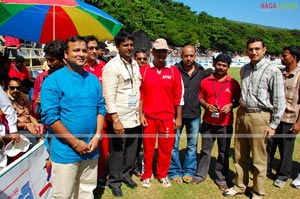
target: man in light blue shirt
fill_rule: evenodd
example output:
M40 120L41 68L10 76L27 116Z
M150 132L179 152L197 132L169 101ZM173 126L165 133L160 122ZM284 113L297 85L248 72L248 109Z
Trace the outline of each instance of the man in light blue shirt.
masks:
M83 70L85 64L87 59L87 47L83 37L75 36L70 38L66 41L64 57L66 63L65 67L57 71L47 78L43 83L41 91L42 119L49 128L48 136L51 140L49 144L50 154L52 162L52 171L51 176L53 191L52 198L94 198L93 191L96 187L97 183L97 159L99 155L97 147L100 139L105 115L106 114L104 100L101 86L97 77Z

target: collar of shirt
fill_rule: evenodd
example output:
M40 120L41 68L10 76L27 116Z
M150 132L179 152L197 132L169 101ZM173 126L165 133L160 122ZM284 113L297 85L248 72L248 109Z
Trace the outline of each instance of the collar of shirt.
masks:
M179 69L181 71L187 75L189 74L184 70L183 65L183 61L182 61L179 63L175 64L175 67L176 65ZM195 62L194 65L194 70L192 74L193 77L200 69L199 70L200 65Z
M167 64L163 67L170 68L171 68L171 65L169 64ZM152 61L150 64L150 68L151 68L155 67Z
M287 78L293 78L298 71L300 70L300 66L298 66L287 76L285 69L283 72L284 77Z
M251 62L250 65L253 66L254 70L257 70L263 66L267 61L264 57L263 59L261 59L258 63L257 62L254 66Z
M228 74L226 74L226 79L225 77L224 81L221 82L230 81L231 81L232 77ZM213 74L212 74L208 77L211 81L212 80L218 81L218 78L217 80Z
M96 59L94 63L95 64L89 65L87 62L86 65L83 67L88 67L93 68L97 65L98 65L100 61L97 59Z
M133 64L133 60L134 59L130 58L130 62L128 62L122 57L118 54L118 56L119 56L121 61L129 65Z

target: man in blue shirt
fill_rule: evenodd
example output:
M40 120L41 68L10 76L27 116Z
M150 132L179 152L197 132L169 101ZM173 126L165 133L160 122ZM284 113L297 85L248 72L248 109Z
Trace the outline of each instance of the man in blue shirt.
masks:
M52 140L48 143L52 162L52 171L51 176L53 191L52 198L94 198L93 191L96 187L97 183L97 159L99 155L97 147L100 139L105 115L106 114L104 100L101 86L97 77L83 70L85 64L87 59L87 46L83 37L75 36L68 39L65 44L65 48L64 57L66 64L62 69L57 71L47 78L43 83L41 91L42 119L49 127L48 137Z

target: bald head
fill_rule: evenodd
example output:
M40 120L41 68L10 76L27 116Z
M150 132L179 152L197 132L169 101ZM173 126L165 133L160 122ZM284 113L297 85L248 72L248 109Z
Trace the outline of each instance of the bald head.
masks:
M182 51L181 56L183 63L184 66L188 67L192 67L194 64L195 59L196 55L196 50L194 46L190 45L187 45L183 47Z

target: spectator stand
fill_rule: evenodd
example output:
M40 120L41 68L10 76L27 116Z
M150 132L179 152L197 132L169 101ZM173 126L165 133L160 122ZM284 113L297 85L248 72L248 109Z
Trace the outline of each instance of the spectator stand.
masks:
M43 48L39 48L21 44L21 46L20 48L12 47L6 47L12 49L17 49L17 55L23 56L25 59L25 63L28 68L30 71L32 77L35 78L42 70L42 65L44 61L44 57ZM4 50L5 46L0 46L0 52L4 52ZM10 53L9 58L9 59L14 60L15 58Z

